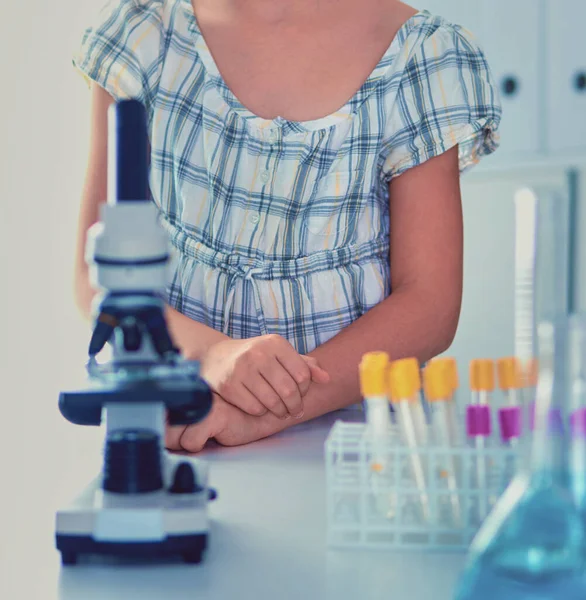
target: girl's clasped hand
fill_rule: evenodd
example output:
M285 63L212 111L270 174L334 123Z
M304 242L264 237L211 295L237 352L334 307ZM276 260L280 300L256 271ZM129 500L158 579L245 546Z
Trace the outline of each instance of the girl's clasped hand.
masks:
M201 374L213 391L213 407L207 418L197 425L168 427L166 445L170 450L200 451L211 438L224 446L240 445L262 437L263 421L259 418L269 414L279 419L300 419L304 416L303 399L312 384L324 384L330 382L329 374L319 366L315 358L298 354L289 342L277 335L268 335L244 340L226 340L218 342L208 350L201 363Z

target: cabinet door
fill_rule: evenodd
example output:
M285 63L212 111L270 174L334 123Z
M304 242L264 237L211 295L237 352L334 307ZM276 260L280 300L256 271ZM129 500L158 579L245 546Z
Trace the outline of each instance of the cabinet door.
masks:
M503 108L501 131L502 148L494 156L497 161L525 160L533 158L543 150L543 86L540 66L541 48L543 43L540 26L543 15L543 7L542 0L483 0L477 3L481 7L484 26L482 40L488 61L498 86Z
M582 0L548 0L546 16L547 30L547 76L546 83L548 104L547 111L548 150L550 154L582 153L586 151L586 35L584 31L586 20L586 2Z
M542 152L545 145L543 122L544 114L543 85L540 69L542 36L541 29L544 8L542 0L428 0L420 5L426 9L468 29L474 36L485 53L495 80L503 107L501 130L501 148L489 161L504 162L528 160Z

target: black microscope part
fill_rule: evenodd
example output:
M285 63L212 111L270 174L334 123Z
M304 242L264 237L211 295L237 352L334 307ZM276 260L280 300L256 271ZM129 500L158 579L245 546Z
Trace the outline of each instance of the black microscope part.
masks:
M125 384L113 381L109 382L94 381L85 389L62 392L59 399L59 409L64 418L73 424L88 426L100 426L102 421L102 409L105 405L121 403L139 404L151 402L164 404L168 412L168 424L173 425L189 425L202 421L210 412L213 400L211 390L201 378L185 378L138 381Z
M187 462L182 462L177 465L174 476L173 483L169 489L169 493L174 494L193 494L204 490L198 483L192 466Z
M113 195L114 202L144 201L149 199L148 150L149 145L148 138L146 108L142 103L134 99L120 101L110 108L113 115L111 122L112 131L111 131L113 162L115 166Z
M125 429L112 432L107 436L105 449L103 489L106 491L121 494L132 494L153 492L163 488L161 461L161 450L157 434L153 431L138 429Z

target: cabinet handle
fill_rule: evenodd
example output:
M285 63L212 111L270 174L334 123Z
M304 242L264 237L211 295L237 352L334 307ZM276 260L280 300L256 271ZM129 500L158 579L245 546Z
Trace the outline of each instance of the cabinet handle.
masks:
M582 93L586 92L586 72L583 71L578 73L577 74L575 78L575 87L578 92L582 92Z
M520 87L520 83L518 78L514 76L508 76L503 79L501 86L502 91L505 96L511 97L515 96L518 92Z

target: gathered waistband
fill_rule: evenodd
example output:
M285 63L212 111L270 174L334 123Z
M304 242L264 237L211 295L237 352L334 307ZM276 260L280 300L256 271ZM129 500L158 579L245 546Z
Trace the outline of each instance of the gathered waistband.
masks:
M286 259L258 259L237 254L230 254L216 250L197 240L180 228L161 218L161 223L169 235L172 245L184 255L192 258L206 265L228 273L248 278L252 277L265 280L294 278L322 271L334 270L347 265L360 262L387 254L389 250L389 237L378 238L366 243L346 246L331 250L325 250L296 258Z

